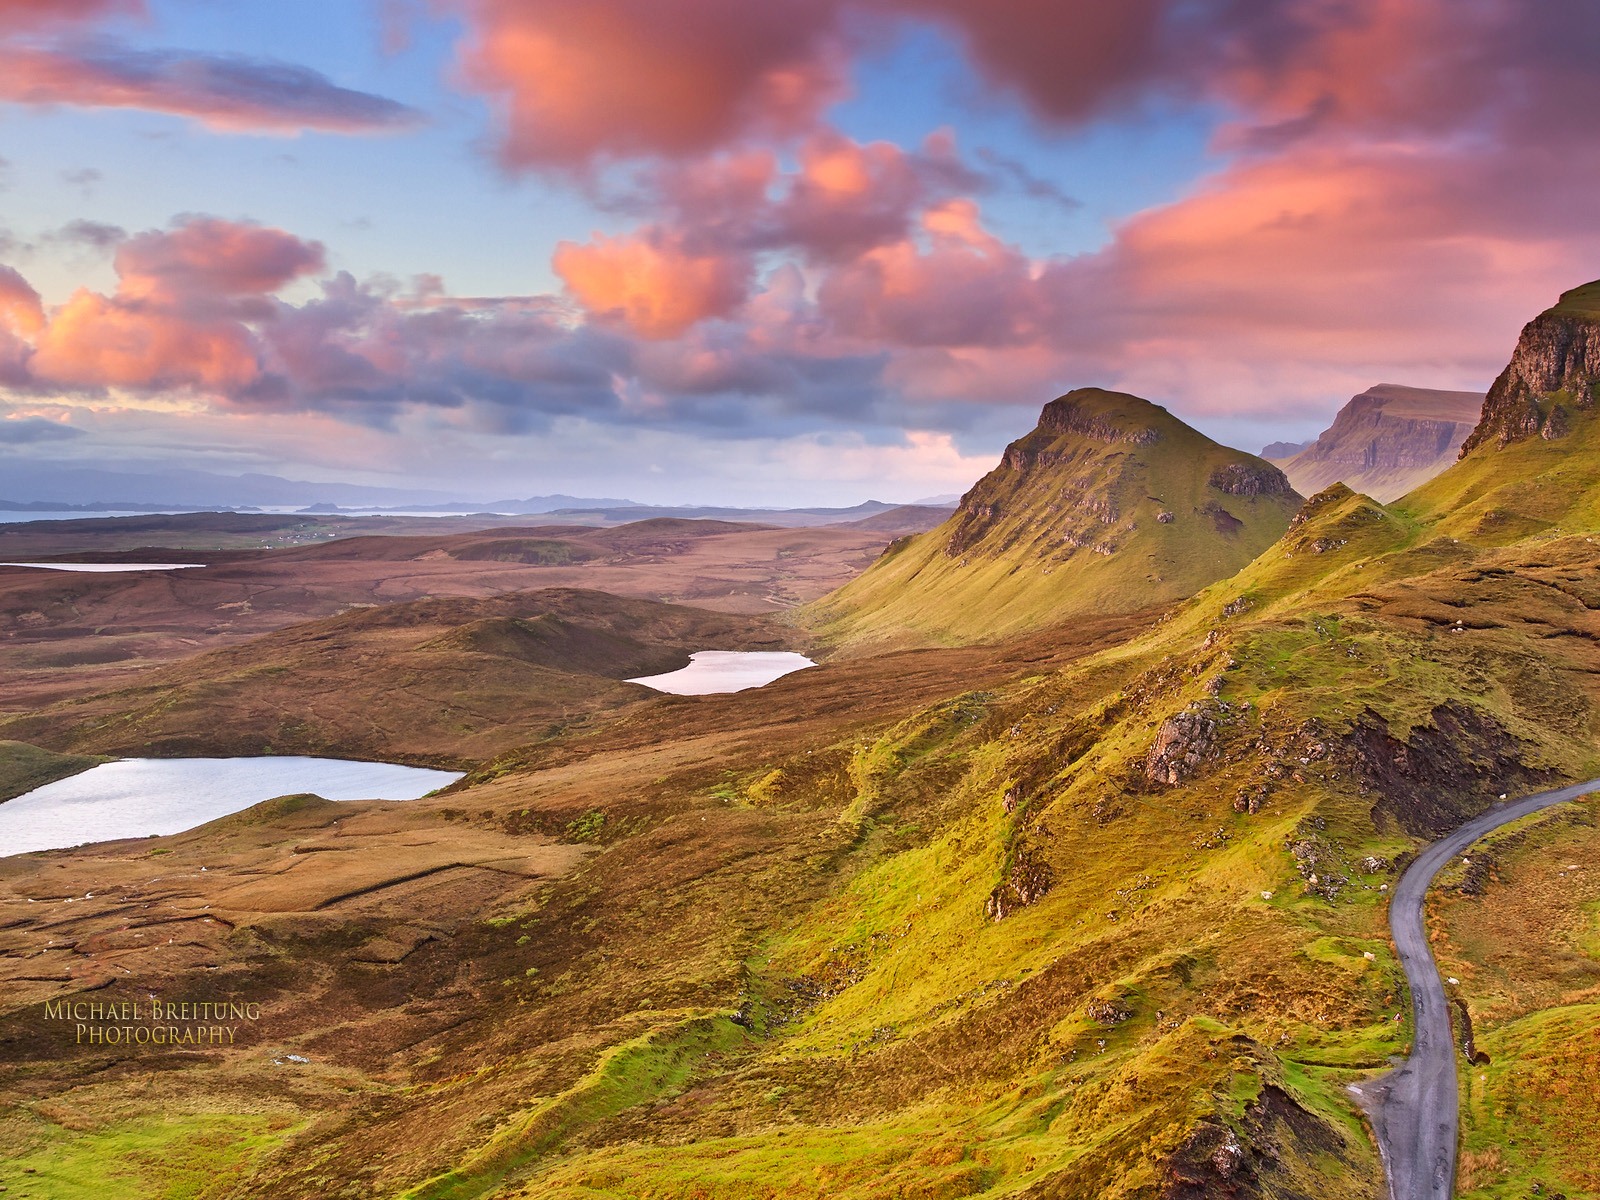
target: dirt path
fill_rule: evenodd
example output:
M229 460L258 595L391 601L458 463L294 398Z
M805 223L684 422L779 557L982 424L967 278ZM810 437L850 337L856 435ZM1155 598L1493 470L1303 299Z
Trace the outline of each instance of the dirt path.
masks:
M1392 898L1389 920L1396 948L1412 993L1415 1031L1411 1055L1394 1071L1352 1089L1373 1123L1388 1176L1392 1200L1450 1200L1454 1193L1459 1115L1457 1072L1446 994L1427 940L1423 908L1426 892L1435 875L1448 861L1494 829L1529 814L1600 789L1600 781L1589 781L1494 806L1423 850L1402 876Z

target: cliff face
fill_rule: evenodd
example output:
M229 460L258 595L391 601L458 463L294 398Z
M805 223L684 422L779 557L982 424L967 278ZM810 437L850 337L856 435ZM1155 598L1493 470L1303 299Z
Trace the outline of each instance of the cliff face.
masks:
M1593 409L1600 401L1600 280L1563 294L1557 305L1538 316L1524 328L1511 361L1490 389L1479 425L1462 446L1462 457L1483 445L1503 446L1535 437L1551 440L1567 435L1572 414Z
M1484 399L1479 393L1431 390L1382 383L1352 398L1340 411L1331 426L1316 441L1280 464L1297 490L1309 496L1339 482L1385 503L1397 498L1447 469L1480 417Z

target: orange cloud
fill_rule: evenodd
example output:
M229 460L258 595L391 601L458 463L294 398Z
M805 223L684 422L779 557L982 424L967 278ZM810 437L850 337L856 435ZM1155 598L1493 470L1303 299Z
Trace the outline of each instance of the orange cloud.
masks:
M35 336L29 371L41 382L71 387L120 387L145 390L191 388L224 394L236 392L260 377L262 349L248 321L273 315L270 294L293 280L323 268L323 247L278 229L206 217L190 217L166 231L150 231L120 243L114 261L120 284L112 297L80 289L45 321L40 317L27 332ZM27 294L17 301L27 310Z
M248 329L233 322L196 322L139 304L79 291L57 310L35 344L29 368L41 381L72 386L111 386L141 389L197 387L219 392L235 389L254 380L260 371Z
M747 131L791 133L808 127L822 106L839 94L839 68L831 40L833 0L689 0L669 5L656 0L543 0L535 5L516 0L460 0L472 29L458 67L465 82L496 99L503 124L502 156L513 165L583 166L598 157L649 154L676 155L709 149Z
M728 315L740 305L747 294L752 265L744 256L691 253L669 238L649 231L639 236L611 238L598 236L588 244L560 242L552 264L573 295L593 314L618 318L636 333L648 338L671 338L703 319Z
M17 271L0 264L0 328L15 334L30 336L37 333L44 325L44 317L40 296Z

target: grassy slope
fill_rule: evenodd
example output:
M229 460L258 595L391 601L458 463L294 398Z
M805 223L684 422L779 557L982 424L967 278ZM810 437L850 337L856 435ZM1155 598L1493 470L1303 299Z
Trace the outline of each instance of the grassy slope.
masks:
M1596 822L1596 802L1592 799L1520 823L1471 851L1472 865L1454 864L1442 879L1430 912L1442 972L1461 981L1450 991L1470 1009L1476 1042L1488 1060L1463 1069L1462 1195L1474 1200L1529 1195L1536 1183L1545 1195L1585 1196L1600 1191L1600 1148L1591 1134L1600 1122L1600 1099L1592 1084L1600 1064L1594 1037L1600 1006L1600 837Z
M419 1196L839 1196L924 1195L1145 1196L1196 1177L1230 1135L1244 1145L1252 1195L1377 1196L1377 1164L1339 1086L1405 1045L1404 993L1384 935L1381 886L1393 873L1361 863L1417 844L1402 815L1385 809L1338 749L1359 721L1379 718L1399 738L1426 732L1437 704L1463 699L1520 738L1515 757L1563 775L1593 769L1593 682L1576 694L1542 675L1586 663L1588 639L1546 636L1556 620L1593 624L1581 600L1536 578L1592 567L1584 539L1443 547L1427 521L1334 493L1274 550L1149 634L1067 669L935 706L875 735L816 749L829 763L745 760L727 785L700 795L700 812L766 814L780 843L797 824L817 855L786 886L803 902L776 924L750 913L708 962L662 940L659 900L628 914L601 900L645 849L624 837L595 860L581 889L545 896L537 917L507 927L504 954L526 937L529 959L552 952L561 930L585 911L614 929L608 952L626 958L632 927L651 940L651 985L629 1005L659 1047L720 1038L694 1071L610 1068L504 1110L495 1142L439 1153L457 1168ZM1220 729L1217 751L1177 788L1144 783L1141 767L1164 720L1194 708L1214 714ZM556 995L618 983L614 971L566 960L556 994L535 983L525 998L547 1020ZM1054 881L1044 896L993 921L988 900L1042 862ZM1488 756L1467 766L1466 809L1527 777ZM660 897L675 912L717 902L717 883L704 878ZM1552 560L1527 579L1495 571L1529 555ZM481 793L484 804L528 793L515 776ZM712 996L743 1030L704 1027ZM1570 719L1551 727L1533 718L1538 705L1564 704ZM572 1086L622 1099L568 1106ZM1307 877L1348 877L1330 902ZM540 1115L558 1102L567 1116L556 1133ZM473 1082L446 1087L467 1108ZM759 868L742 886L769 886ZM1475 627L1452 633L1463 610Z
M1283 531L1299 497L1228 495L1209 483L1213 471L1240 463L1269 469L1263 461L1217 444L1152 404L1132 396L1086 389L1068 396L1111 427L1155 430L1160 440L1143 445L1039 428L1008 450L1007 459L969 493L956 515L935 530L895 544L863 575L810 607L805 618L827 637L857 643L897 643L908 638L946 644L997 639L1087 612L1129 612L1174 602L1243 567ZM1013 466L1017 454L1059 456L1056 462ZM994 518L974 519L973 508L996 507Z
M1159 1165L1215 1121L1250 1139L1248 1107L1232 1100L1278 1086L1320 1120L1288 1136L1284 1165L1258 1169L1263 1194L1372 1194L1375 1164L1338 1091L1347 1070L1378 1067L1407 1037L1402 988L1384 936L1380 883L1392 876L1360 866L1368 853L1390 858L1417 842L1339 757L1318 751L1374 717L1401 739L1427 730L1438 705L1463 700L1511 733L1524 764L1568 776L1596 769L1593 674L1595 626L1580 583L1600 559L1585 536L1590 499L1568 492L1558 524L1580 535L1511 542L1497 523L1473 546L1438 532L1475 519L1420 499L1393 513L1351 493L1329 495L1283 543L1151 635L1066 672L933 712L851 752L855 796L837 815L879 860L748 956L745 992L783 1006L794 991L813 998L727 1081L699 1088L699 1112L771 1113L764 1129L680 1143L633 1139L545 1163L516 1195L739 1195L757 1179L778 1180L776 1195L960 1194L980 1184L1001 1194L1140 1196L1170 1182ZM1222 703L1227 752L1185 787L1150 790L1134 774L1164 714ZM1047 862L1057 883L1044 898L998 922L985 919L985 899L1026 861ZM1461 807L1481 806L1522 769L1484 756L1465 765L1475 779ZM1350 878L1331 904L1308 885L1285 844L1310 845L1311 864ZM743 793L783 803L783 766L774 766ZM1469 461L1447 497L1509 472ZM1255 816L1234 811L1263 778L1275 780ZM895 849L906 828L939 831L915 847ZM1089 1006L1110 1002L1114 1019L1103 1025Z
M583 1197L1178 1196L1379 1197L1378 1162L1341 1089L1406 1044L1408 1008L1384 930L1383 888L1426 831L1539 778L1599 773L1600 603L1593 495L1568 476L1554 499L1515 479L1516 472L1589 471L1569 462L1594 433L1583 426L1570 443L1477 454L1406 502L1387 509L1345 490L1324 494L1279 544L1151 630L1078 661L918 706L902 716L791 742L752 736L705 765L677 743L622 729L542 771L502 773L452 798L482 822L556 827L604 812L599 851L577 872L539 887L370 988L379 1003L474 993L460 1026L366 1066L370 1083L343 1101L355 1118L293 1138L263 1160L247 1195L299 1194L315 1178L356 1181L352 1195ZM1145 768L1164 733L1199 719L1211 724L1174 783L1153 781ZM1528 1090L1514 1120L1545 1119L1558 1139L1561 1089ZM304 1038L356 1071L363 1048L307 1027ZM827 682L822 670L784 684L798 694ZM1541 1045L1582 1046L1533 1026ZM264 987L284 965L249 967ZM383 1098L398 1079L406 1104Z
M104 760L96 756L60 754L21 742L0 740L0 801L14 798L43 785L84 771Z

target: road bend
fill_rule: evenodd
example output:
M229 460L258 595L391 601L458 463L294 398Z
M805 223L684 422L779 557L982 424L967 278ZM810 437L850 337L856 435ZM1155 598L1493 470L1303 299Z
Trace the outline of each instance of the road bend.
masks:
M1500 803L1423 849L1397 882L1388 915L1396 949L1411 990L1415 1033L1410 1054L1403 1064L1387 1074L1352 1088L1373 1124L1388 1177L1392 1200L1453 1200L1459 1120L1457 1068L1446 995L1427 937L1424 919L1425 893L1441 867L1482 837L1509 822L1600 789L1599 779Z

